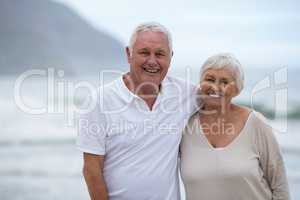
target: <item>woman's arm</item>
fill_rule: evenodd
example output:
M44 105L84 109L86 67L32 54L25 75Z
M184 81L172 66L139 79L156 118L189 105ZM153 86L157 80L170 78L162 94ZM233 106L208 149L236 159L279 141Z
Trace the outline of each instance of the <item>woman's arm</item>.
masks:
M258 121L257 134L257 140L259 155L259 160L266 179L272 192L272 200L289 200L290 197L286 172L282 155L280 149L279 145L275 137L272 127L270 126L262 120Z

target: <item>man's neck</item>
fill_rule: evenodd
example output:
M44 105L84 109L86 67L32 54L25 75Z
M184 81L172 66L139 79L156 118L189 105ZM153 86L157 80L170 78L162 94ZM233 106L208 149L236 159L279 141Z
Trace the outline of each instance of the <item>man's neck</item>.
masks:
M144 100L148 106L151 111L161 88L161 85L157 85L157 86L152 84L150 85L143 85L141 88L141 86L134 83L130 77L129 74L125 74L124 76L123 74L123 80L126 86L130 91L138 96Z

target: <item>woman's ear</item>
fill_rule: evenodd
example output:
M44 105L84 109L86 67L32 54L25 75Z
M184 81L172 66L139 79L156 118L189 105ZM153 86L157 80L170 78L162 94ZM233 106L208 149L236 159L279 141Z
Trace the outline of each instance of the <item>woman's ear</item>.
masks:
M233 97L235 97L239 95L241 91L240 92L237 86L234 87L235 89Z

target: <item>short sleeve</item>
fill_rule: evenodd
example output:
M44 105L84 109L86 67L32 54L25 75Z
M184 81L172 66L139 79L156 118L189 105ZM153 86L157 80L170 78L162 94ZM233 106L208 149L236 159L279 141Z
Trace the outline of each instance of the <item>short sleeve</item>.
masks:
M258 148L259 158L260 164L264 173L264 176L266 179L272 192L272 200L289 200L290 198L289 194L288 183L285 169L284 162L280 149L279 145L274 134L272 127L266 123L266 121L262 115L256 112L257 120L256 118L257 124L257 132L256 143Z
M78 149L83 152L99 155L105 155L106 132L107 122L105 114L101 112L99 104L95 104L97 105L89 112L88 113L79 115L77 122L77 139L76 144Z

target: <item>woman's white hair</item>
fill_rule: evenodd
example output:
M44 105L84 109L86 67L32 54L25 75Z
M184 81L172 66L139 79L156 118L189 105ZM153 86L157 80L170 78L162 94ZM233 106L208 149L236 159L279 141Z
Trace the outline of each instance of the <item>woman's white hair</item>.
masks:
M131 54L132 54L132 50L133 46L136 41L138 33L148 31L156 32L160 32L165 34L168 40L168 41L170 52L172 52L172 38L170 33L168 29L164 26L159 23L155 22L147 22L139 25L135 28L130 38L129 43L129 49Z
M228 53L221 53L212 56L208 58L202 66L200 73L200 79L201 81L206 70L211 69L220 69L224 68L229 70L233 73L233 77L235 80L237 87L239 93L240 93L244 86L244 73L242 67L240 63L232 54Z

